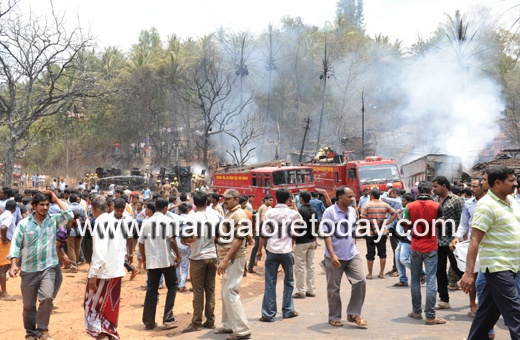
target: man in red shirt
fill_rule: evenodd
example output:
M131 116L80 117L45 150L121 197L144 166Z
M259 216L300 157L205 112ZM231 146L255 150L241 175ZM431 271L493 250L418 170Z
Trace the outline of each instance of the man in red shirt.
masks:
M423 264L424 264L426 276L426 292L425 313L427 325L445 324L446 320L437 316L434 308L437 290L436 281L436 276L438 260L437 252L438 248L436 228L439 220L443 215L441 205L431 199L430 194L432 187L432 183L427 181L421 181L418 185L419 196L416 201L410 203L405 207L404 214L404 219L408 220L408 229L412 228L411 235L412 235L410 256L411 264L411 285L412 306L413 310L407 315L411 318L421 320L422 316L421 302L422 298L421 293L421 277Z

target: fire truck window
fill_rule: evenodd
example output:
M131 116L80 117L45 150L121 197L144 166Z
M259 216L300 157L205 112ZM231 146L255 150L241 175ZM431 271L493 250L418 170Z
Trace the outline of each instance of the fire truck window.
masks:
M311 169L298 169L297 172L297 184L311 183L314 181Z
M271 187L271 183L270 182L271 180L269 176L267 174L264 180L264 187Z
M257 184L257 180L256 175L253 174L252 177L252 186L254 187L258 186Z
M397 166L394 164L381 164L379 165L363 166L359 168L360 183L365 184L373 184L389 182L399 180L399 174L398 176Z
M262 187L262 174L258 174L257 177L258 175L258 180L257 184L259 184L256 186L261 187Z
M335 174L335 182L338 183L339 181L339 176L338 172L333 173Z
M356 179L356 173L355 169L350 169L349 168L347 177L352 179Z
M289 183L289 176L288 171L282 171L277 171L273 172L272 177L273 175L273 184L274 186L285 185Z

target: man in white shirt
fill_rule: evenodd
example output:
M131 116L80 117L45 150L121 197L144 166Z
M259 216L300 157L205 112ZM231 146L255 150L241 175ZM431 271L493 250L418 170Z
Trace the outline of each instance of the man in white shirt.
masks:
M92 199L92 212L95 219L96 219L92 235L93 249L91 264L89 271L84 303L86 331L88 335L100 339L104 337L112 337L119 338L117 329L120 301L121 280L125 273L124 265L126 250L126 239L121 222L106 212L108 207L104 195L95 195ZM114 230L113 237L109 236L111 230Z
M292 204L292 199L288 189L278 189L276 192L276 206L266 211L264 215L264 222L262 226L261 235L257 256L261 258L266 236L270 236L267 239L265 269L265 287L262 308L262 316L259 321L268 322L273 322L277 312L276 307L276 285L278 269L280 265L283 267L284 275L284 284L282 308L282 314L283 318L290 318L298 316L298 312L294 308L294 304L292 296L294 287L292 247L292 236L291 227L297 227L294 222L299 220L301 223L301 217L298 212L289 208Z
M7 301L16 301L16 298L7 293L6 284L6 274L10 268L10 261L6 259L10 251L10 245L12 237L13 236L15 227L13 214L16 210L16 202L13 200L8 200L5 204L5 211L0 216L0 289L0 300Z
M139 240L139 248L142 259L148 272L147 290L144 303L143 317L142 320L147 330L153 330L157 325L155 322L155 317L158 298L158 291L161 275L164 275L167 290L163 318L163 325L169 328L175 327L175 319L173 310L178 283L177 279L176 268L179 264L178 256L179 252L173 231L175 230L175 224L174 220L166 216L168 205L168 200L159 197L156 201L156 211L153 216L148 219L143 223L142 230Z
M178 292L187 292L186 284L191 253L189 245L182 241L180 236L177 236L176 239L177 245L179 250L180 264L177 270L177 276L179 280ZM180 215L175 215L179 223L179 227L185 222L188 217L188 212L192 209L185 203L181 203L178 208ZM172 213L168 211L167 215Z
M194 203L197 211L189 215L186 221L186 225L182 230L181 235L190 236L182 238L183 243L191 243L190 272L191 282L193 286L193 308L194 308L192 320L189 326L183 330L183 333L201 330L203 328L211 329L215 327L215 282L217 270L217 258L215 244L215 231L218 227L219 221L218 213L206 210L207 194L202 191L196 191L192 197ZM202 324L202 317L203 311L206 317L206 321ZM183 204L180 205L178 209L182 208Z

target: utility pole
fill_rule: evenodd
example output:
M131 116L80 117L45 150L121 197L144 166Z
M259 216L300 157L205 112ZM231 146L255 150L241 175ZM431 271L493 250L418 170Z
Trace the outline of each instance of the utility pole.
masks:
M308 130L309 130L311 121L310 117L307 118L303 120L306 124L303 138L302 145L299 157L299 163L303 162L302 161L303 152L306 138Z
M362 98L361 96L362 102L362 106L361 110L362 116L362 159L366 158L365 157L365 137L364 118L364 114L365 110L364 105L364 88L362 91Z

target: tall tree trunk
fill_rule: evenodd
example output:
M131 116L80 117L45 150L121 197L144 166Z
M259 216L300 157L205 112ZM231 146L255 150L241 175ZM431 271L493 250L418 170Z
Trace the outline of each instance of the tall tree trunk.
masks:
M11 187L13 183L12 179L13 179L14 166L15 162L17 138L11 138L7 145L5 159L4 169L3 173L4 181L4 186ZM11 136L15 135L11 132Z
M316 154L320 148L320 141L322 125L322 122L325 109L326 91L327 78L327 74L325 73L323 78L324 80L324 86L322 96L322 104L319 122L318 130L318 134L316 148Z

